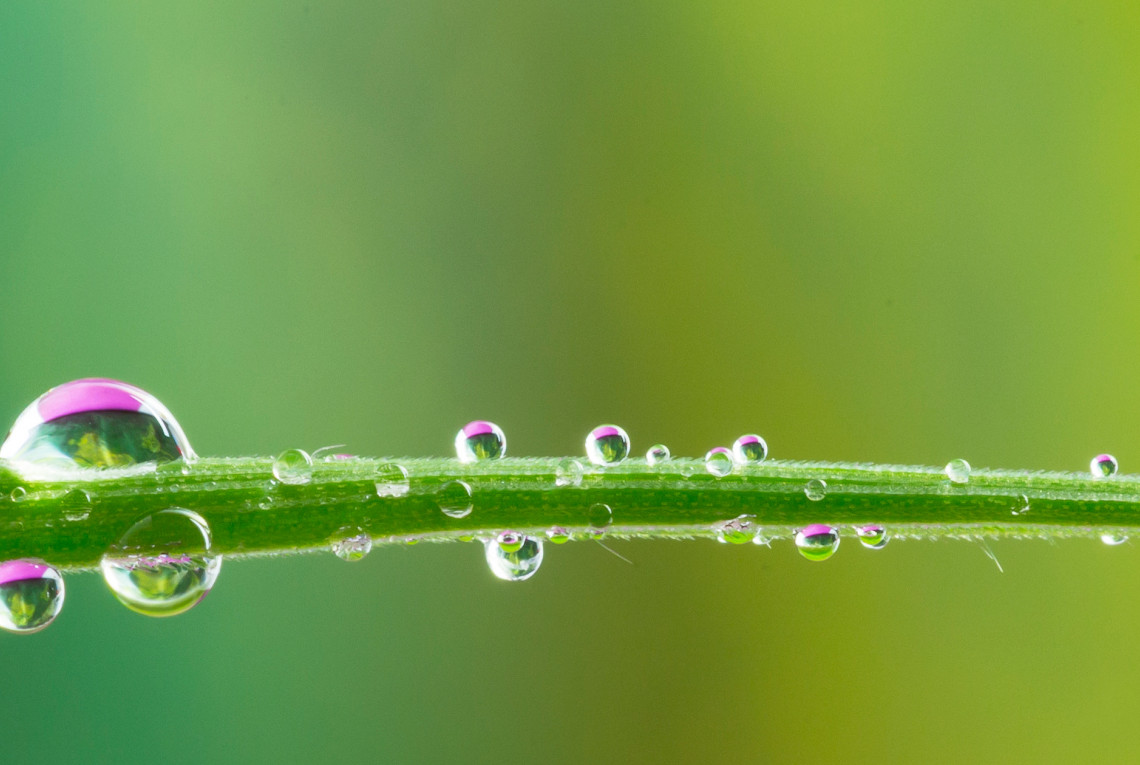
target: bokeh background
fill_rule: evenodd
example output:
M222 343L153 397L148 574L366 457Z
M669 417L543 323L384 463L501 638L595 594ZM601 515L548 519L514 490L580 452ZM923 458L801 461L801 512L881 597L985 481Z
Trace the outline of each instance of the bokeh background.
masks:
M344 443L360 454L448 455L456 428L477 416L503 425L513 455L579 454L585 431L602 421L624 424L639 451L657 440L691 456L752 430L767 436L774 457L937 464L962 455L978 466L1083 470L1093 453L1112 450L1127 473L1138 469L1140 292L1140 19L1136 5L1102 2L567 2L560 0L418 2L0 4L0 420L9 420L46 387L80 376L116 376L152 390L176 412L200 454L258 454ZM1 636L3 759L12 762L120 762L143 755L169 762L1008 762L1137 761L1140 548L1084 542L994 542L1003 575L976 544L905 541L874 554L848 542L827 564L806 563L786 542L770 550L695 543L614 543L632 566L585 542L550 551L541 573L522 585L495 581L474 544L378 550L356 566L325 556L227 563L209 601L181 618L151 621L118 606L95 575L73 576L60 621L37 637Z

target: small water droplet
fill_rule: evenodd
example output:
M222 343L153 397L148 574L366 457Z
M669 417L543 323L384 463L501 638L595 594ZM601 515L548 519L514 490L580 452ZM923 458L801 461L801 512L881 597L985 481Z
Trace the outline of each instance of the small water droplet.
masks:
M272 465L272 472L276 480L284 484L295 485L301 485L309 483L312 477L313 463L311 456L302 449L287 449L277 456Z
M375 480L376 494L380 497L403 497L410 491L410 481L407 469L397 463L384 463L377 466Z
M373 542L370 536L358 527L350 528L345 527L339 531L335 540L330 545L332 552L340 559L351 562L361 560L372 550Z
M732 453L727 447L715 447L707 452L705 456L705 465L707 472L716 477L724 477L731 473L734 467L734 462Z
M105 582L118 600L132 610L148 616L163 617L184 613L203 599L213 587L221 567L222 557L210 552L211 534L206 521L198 514L184 508L170 508L145 517L130 528L115 547L101 558L101 569Z
M20 502L26 499L28 495L27 489L21 486L16 486L10 493L10 499L14 502Z
M1120 533L1108 533L1101 535L1100 539L1105 545L1112 546L1116 546L1121 545L1128 541L1128 536Z
M258 508L262 510L266 510L270 509L273 505L272 499L267 497L262 499L258 502Z
M742 465L762 463L768 456L768 446L763 438L755 434L747 434L739 437L734 443L732 449L734 460Z
M558 526L554 526L546 531L547 539L553 544L563 544L569 541L572 537L571 532L564 527Z
M944 471L951 483L958 485L963 485L967 483L971 474L971 466L965 459L954 459L947 464Z
M1115 457L1109 454L1099 454L1090 461L1090 471L1093 478L1098 480L1114 476L1118 471L1118 463Z
M1021 493L1015 500L1013 509L1011 511L1012 515L1017 516L1030 512L1030 501L1027 495Z
M497 540L490 540L485 543L485 554L487 563L492 573L500 579L507 581L523 581L534 575L541 565L543 558L543 541L530 537L520 537L518 546L511 551L506 551Z
M436 492L436 501L441 511L446 515L452 518L460 519L469 515L473 509L472 492L470 485L463 481L453 480L442 485Z
M455 445L457 458L464 463L471 463L479 461L502 458L506 453L506 440L504 432L494 423L487 421L472 421L459 430L456 436Z
M518 532L510 531L502 531L496 536L495 541L501 550L506 553L510 553L517 552L522 546L526 537Z
M812 561L821 561L830 558L838 549L840 542L839 533L833 528L823 524L812 524L798 532L795 537L795 545L804 557Z
M577 460L567 458L559 461L556 467L555 476L555 485L561 487L578 487L582 484L584 469L583 465Z
M603 503L595 503L588 508L587 519L589 529L588 536L592 539L601 539L612 524L613 520L612 508L608 505Z
M140 464L168 462L182 458L192 460L195 456L180 426L167 409L152 395L134 386L116 380L91 378L73 381L51 389L32 402L19 416L0 448L0 458L10 461L22 475L35 478L49 478L78 469L125 468Z
M727 544L743 544L753 541L758 530L755 523L755 515L741 515L736 518L723 522L716 527L717 538L719 542Z
M804 488L805 496L812 501L819 501L825 498L828 486L825 480L821 479L811 479L806 484Z
M874 524L860 527L856 529L856 533L862 545L869 549L881 549L885 547L889 539L887 531L880 525Z
M671 458L670 450L663 444L655 444L648 449L646 455L646 460L648 465L653 466L659 465L667 461Z
M56 618L63 606L65 593L64 582L58 570L42 561L29 559L0 562L0 629L19 634L31 634L46 628Z
M625 430L615 425L603 425L593 429L588 435L585 442L586 453L591 463L600 466L606 467L618 465L629 456L631 445L629 437Z

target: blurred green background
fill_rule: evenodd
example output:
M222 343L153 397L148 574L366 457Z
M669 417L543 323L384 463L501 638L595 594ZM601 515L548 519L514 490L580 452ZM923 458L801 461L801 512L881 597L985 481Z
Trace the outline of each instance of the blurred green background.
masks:
M977 466L1082 470L1097 451L1115 452L1125 472L1140 470L1137 334L1140 330L1140 10L1110 2L568 2L558 0L412 3L0 4L0 422L52 385L81 376L118 376L156 393L178 416L202 455L260 454L343 443L361 454L448 455L456 428L477 416L503 425L513 455L579 454L585 431L604 420L625 425L638 452L657 440L692 456L750 430L764 434L777 458L942 464L961 455ZM117 605L94 574L71 577L65 613L46 633L0 640L5 762L119 762L145 753L169 762L884 762L1137 761L1140 741L1129 733L1140 709L1138 546L995 542L1003 575L974 543L898 542L875 554L848 542L828 564L808 564L785 542L770 550L695 543L614 543L632 568L591 543L550 550L540 575L517 586L492 579L475 544L378 550L356 566L325 556L227 563L209 601L180 619L148 620Z

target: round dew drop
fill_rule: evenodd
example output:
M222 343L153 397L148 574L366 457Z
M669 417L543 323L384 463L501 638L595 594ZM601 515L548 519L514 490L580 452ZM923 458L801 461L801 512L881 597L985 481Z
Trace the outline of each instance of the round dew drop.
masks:
M436 491L436 500L441 511L450 518L461 519L469 515L473 509L472 492L470 485L463 481L455 480L446 483Z
M342 560L353 562L361 560L371 552L373 545L373 539L360 528L353 529L343 529L339 532L341 536L330 545L332 552Z
M715 529L718 541L724 544L745 544L753 541L758 530L755 523L755 516L749 515L741 515L736 518L721 523Z
M710 474L719 478L726 476L732 472L734 466L734 462L732 453L728 448L722 447L715 447L705 454L705 465L706 469Z
M663 444L655 444L648 449L646 453L646 461L649 466L656 466L668 461L671 457L670 449Z
M558 526L554 526L547 530L546 535L547 539L553 544L563 544L571 540L572 536L570 531L564 527Z
M761 436L754 434L746 434L737 438L732 447L733 458L739 465L756 464L764 461L768 455L768 447L765 441Z
M578 487L582 484L584 471L583 465L577 460L567 458L562 460L557 464L555 474L555 484L559 487Z
M0 629L19 634L29 634L37 632L49 626L58 615L63 606L65 592L63 580L58 570L42 561L25 559L0 562Z
M820 501L826 496L827 488L827 482L821 479L811 479L806 484L804 490L805 496L812 501Z
M795 545L804 557L812 561L821 561L830 558L838 549L840 542L839 534L834 528L821 524L813 524L797 532L795 539Z
M585 442L586 453L591 463L595 465L606 467L618 465L629 456L631 445L629 437L625 430L615 425L602 425L592 430L588 435Z
M376 496L381 497L401 497L407 495L410 489L410 481L407 469L396 463L383 463L377 466L375 480Z
M861 543L865 548L878 550L884 548L888 541L888 535L885 529L879 525L866 525L856 529L856 533Z
M1115 475L1118 471L1118 463L1115 457L1109 454L1099 454L1090 461L1090 473L1094 479L1104 479Z
M488 540L485 544L485 555L487 564L491 571L497 578L507 581L523 581L534 575L541 565L543 558L543 542L537 538L519 536L518 545L510 545L514 549L507 551L497 540Z
M944 471L951 483L958 485L965 485L969 480L971 473L971 466L965 459L955 459L948 463L944 469Z
M1110 546L1118 546L1123 544L1128 541L1128 536L1123 534L1115 533L1107 533L1100 536L1100 538L1103 544Z
M513 531L502 531L496 536L495 541L499 548L505 553L513 553L518 551L523 545L525 540L525 536Z
M276 457L272 465L272 472L276 480L283 484L294 485L302 485L310 482L313 470L313 462L311 457L306 451L299 449L288 449Z
M613 520L612 508L608 505L603 503L595 503L589 508L587 520L589 529L588 536L593 539L601 539L612 524Z
M455 439L455 448L457 457L461 463L472 463L485 460L498 459L504 457L506 453L506 439L503 430L494 423L487 421L472 421L459 430Z

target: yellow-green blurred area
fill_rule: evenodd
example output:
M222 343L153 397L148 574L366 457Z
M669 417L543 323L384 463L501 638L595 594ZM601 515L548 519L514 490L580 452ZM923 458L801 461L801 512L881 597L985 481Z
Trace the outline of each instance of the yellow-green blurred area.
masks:
M1082 470L1100 450L1115 453L1124 473L1140 471L1140 353L1140 10L1124 2L569 2L565 0L425 0L413 3L0 4L0 422L52 385L81 376L116 376L154 392L175 412L201 455L239 455L342 444L357 454L446 455L461 424L482 417L504 426L511 455L579 454L588 428L611 420L629 429L638 453L657 440L688 456L754 431L766 436L774 458L842 460ZM96 575L70 576L64 613L44 634L0 637L4 762L558 762L1136 762L1140 705L1140 544L994 542L1002 575L976 543L898 541L875 553L848 540L827 563L807 563L788 542L742 549L705 542L612 543L632 567L590 541L550 549L535 579L515 585L491 577L478 544L377 549L358 565L323 556L226 563L212 596L184 617L152 621L119 606Z

